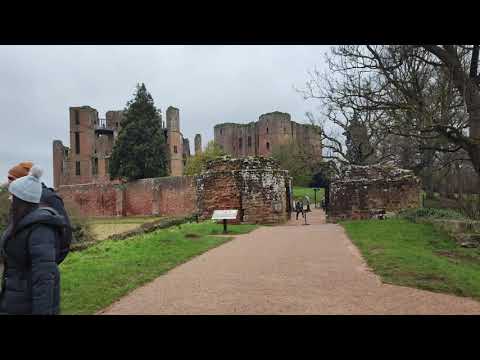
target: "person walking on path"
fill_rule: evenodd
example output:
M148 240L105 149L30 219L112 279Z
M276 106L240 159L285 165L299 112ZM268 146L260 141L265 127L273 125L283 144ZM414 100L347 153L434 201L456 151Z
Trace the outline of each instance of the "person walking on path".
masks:
M42 185L40 181L42 170L37 166L33 166L30 170L29 175L18 178L10 183L8 190L12 196L11 212L11 223L2 236L3 243L0 256L4 259L5 269L2 278L3 285L0 297L0 313L13 314L60 314L60 273L58 268L59 258L59 233L66 225L65 218L51 208L43 208L39 206L42 195Z
M297 201L295 205L296 216L296 220L298 220L298 216L300 212L301 213L303 218L304 215L303 204L301 201Z
M305 195L304 199L306 206L306 212L311 212L310 205L310 199L308 195Z

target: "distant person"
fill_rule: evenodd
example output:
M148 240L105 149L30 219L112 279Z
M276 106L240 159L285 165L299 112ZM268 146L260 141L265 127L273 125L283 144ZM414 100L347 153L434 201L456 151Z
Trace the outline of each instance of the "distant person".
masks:
M60 314L60 273L58 267L60 260L59 246L61 238L62 229L67 225L64 217L60 215L52 208L43 208L39 206L42 196L42 185L40 181L42 170L37 165L30 168L29 174L10 182L8 190L12 196L11 210L11 223L2 236L3 244L1 250L5 265L4 275L2 277L3 286L0 296L0 313L13 314L42 314L49 315Z
M302 218L304 214L303 213L303 203L301 201L297 201L295 205L296 216L296 220L298 220L298 217L299 213L302 213Z
M305 195L304 199L305 199L306 208L306 212L311 212L310 205L310 199L308 195Z
M66 257L69 251L69 246L72 241L72 237L71 222L66 210L62 199L54 189L47 187L43 182L41 183L42 189L42 196L40 202L40 206L53 208L61 215L64 217L68 226L65 230L64 246L60 249L61 255L60 253L61 262ZM8 182L10 183L17 179L28 175L33 163L29 161L25 161L11 168L8 172Z

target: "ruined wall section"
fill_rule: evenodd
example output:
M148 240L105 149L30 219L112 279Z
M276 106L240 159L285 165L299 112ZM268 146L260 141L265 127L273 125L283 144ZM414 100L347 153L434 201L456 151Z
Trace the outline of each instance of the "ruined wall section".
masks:
M239 124L227 123L216 125L214 128L214 137L215 141L226 153L231 155L234 157L238 157L255 156L257 152L258 142L256 131L256 126L254 122L247 124Z
M116 187L114 184L91 183L87 184L65 185L58 187L59 193L71 215L78 215L92 217L108 217L120 215L122 214L122 210L117 208L117 198L118 196Z
M106 126L109 128L114 130L114 139L118 138L118 134L121 129L121 123L123 119L124 115L123 114L123 110L113 111L107 111L106 116Z
M293 141L298 144L301 144L306 150L309 153L317 159L321 160L323 157L322 152L323 150L321 136L319 128L310 124L299 124L292 122L292 129Z
M277 163L271 159L255 157L240 159L233 159L228 156L208 162L206 170L197 179L198 208L200 217L206 219L211 217L214 210L227 209L239 209L238 222L272 224L285 222L289 216L290 206L287 193L290 189L290 179L287 171L280 170Z
M421 186L420 179L415 176L412 171L397 168L391 165L356 166L352 165L345 168L342 174L332 180L330 190L328 212L328 221L333 222L345 219L368 219L374 217L379 211L396 212L402 209L420 207L420 196Z
M278 146L285 145L294 140L293 128L294 122L291 121L291 117L288 113L274 112L261 115L256 125L256 129L258 141L258 148L257 155L264 156L271 156L273 147Z
M261 156L270 157L276 147L292 143L296 143L307 148L318 160L322 160L322 143L319 129L309 124L300 124L291 120L291 114L278 112L267 113L260 116L258 121L245 124L225 123L214 126L214 136L215 142L221 146L226 153L234 157Z
M59 186L59 192L68 208L84 216L98 217L111 216L177 216L190 215L196 212L197 199L194 178L190 177L168 177L164 178L157 178L145 179L123 184L119 182L97 183Z
M180 120L179 109L169 106L166 112L167 134L167 143L169 148L170 156L170 176L182 176L183 174L184 163L183 160L183 137L180 131Z
M69 155L65 162L67 170L67 174L64 178L65 183L70 184L77 184L88 183L92 181L92 157L95 147L95 123L98 122L98 112L94 109L88 106L70 107L70 148Z
M66 164L64 163L68 155L68 148L66 148L60 140L54 140L53 143L53 182L55 188L59 186L64 183L64 177L69 175L66 172Z
M200 134L196 134L194 140L194 145L195 155L202 153L202 143L201 136Z
M183 138L183 167L185 168L188 158L191 156L190 145L189 139L187 138Z

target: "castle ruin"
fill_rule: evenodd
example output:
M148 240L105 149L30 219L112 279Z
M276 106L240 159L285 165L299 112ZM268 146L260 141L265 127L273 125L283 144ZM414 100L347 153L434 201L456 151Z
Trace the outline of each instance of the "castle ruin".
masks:
M201 136L200 134L196 134L194 140L195 151L195 155L202 153L202 147Z
M355 220L360 219L369 219L388 212L397 212L403 209L420 207L421 182L419 178L414 175L413 171L399 168L392 163L370 165L348 165L343 167L340 172L331 179L328 197L327 216L327 221L334 222L349 219Z
M107 111L105 119L99 118L97 110L89 106L80 107L70 107L69 114L70 136L70 148L63 145L60 140L53 140L53 159L54 187L57 188L62 185L83 184L109 181L109 160L120 129L124 111ZM169 175L174 176L182 176L185 163L190 154L189 141L183 138L180 127L179 109L169 106L166 112L166 128L160 116L160 121L167 141L169 152Z
M272 155L272 151L276 146L292 144L301 144L315 159L322 160L322 143L320 133L314 125L306 124L302 124L292 121L290 114L276 111L264 114L259 117L258 121L245 124L229 123L217 124L214 128L214 140L226 153L234 157L242 158L249 156L259 156L268 157Z

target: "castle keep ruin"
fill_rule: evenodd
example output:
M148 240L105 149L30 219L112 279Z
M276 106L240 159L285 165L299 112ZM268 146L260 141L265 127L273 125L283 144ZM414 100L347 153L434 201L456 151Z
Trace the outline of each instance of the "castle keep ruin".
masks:
M62 185L83 184L95 182L109 182L109 160L120 129L124 111L107 111L105 119L99 118L97 110L89 106L80 107L70 107L69 115L70 135L70 148L63 145L60 140L53 140L53 157L54 187L57 188ZM187 157L190 156L190 151L188 139L184 139L180 129L179 109L169 106L166 112L166 128L160 118L161 125L164 131L170 154L170 160L169 167L171 176L182 176Z
M379 213L386 212L395 212L402 209L420 207L420 194L421 188L420 179L414 175L412 171L398 168L391 164L383 164L362 166L356 165L350 165L343 168L341 173L331 179L327 211L327 221L334 222L346 219L368 219L374 217Z
M254 223L271 224L284 222L289 218L292 206L292 188L291 179L288 175L288 171L281 170L276 162L272 159L257 157L250 157L242 159L235 159L227 156L208 162L206 170L197 179L197 207L200 218L207 219L211 217L214 210L223 209L239 209L237 221L248 223Z
M315 126L308 124L300 124L291 120L290 114L276 111L264 114L259 117L258 121L246 124L226 123L219 124L214 127L214 141L219 144L226 153L234 157L240 158L248 156L272 156L272 151L276 146L294 143L302 145L308 151L318 160L322 160L322 143L320 134L318 130Z

